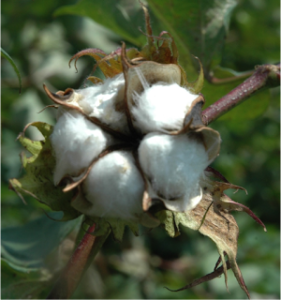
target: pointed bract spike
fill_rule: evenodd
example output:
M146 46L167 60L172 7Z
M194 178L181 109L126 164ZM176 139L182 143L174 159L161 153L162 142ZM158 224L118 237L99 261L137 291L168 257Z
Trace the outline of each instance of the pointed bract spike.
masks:
M245 212L259 224L263 227L265 232L267 232L267 230L264 224L249 208L242 204L234 201L229 197L226 195L224 195L221 199L223 203L226 203L231 205L232 206L232 210L237 210L237 208ZM231 207L227 207L230 208L231 211Z
M94 84L98 84L103 83L103 80L97 77L93 76L90 76L86 79L92 82Z
M216 184L220 189L222 193L225 190L229 189L242 190L247 194L248 194L246 189L242 187L229 183L223 182L216 182Z
M106 53L103 51L99 49L93 48L87 48L89 49L85 49L81 51L80 51L73 56L71 58L69 62L69 67L71 67L71 62L75 59L74 65L77 72L78 72L78 70L76 66L77 60L81 57L87 55L92 57L98 62L102 57L106 56Z
M205 169L205 172L208 177L209 176L214 176L216 178L221 180L226 183L229 183L229 181L219 172L213 168L209 166Z
M45 84L43 84L43 87L48 97L54 102L58 104L65 105L67 105L65 101L70 99L74 92L74 90L69 88L64 92L59 91L58 93L53 93L49 90Z
M144 12L145 18L146 28L146 32L148 36L147 35L148 39L148 43L151 48L153 46L154 38L152 36L153 33L152 30L150 22L150 17L147 9L144 4L140 1L140 3Z
M250 295L246 285L240 269L236 261L235 257L231 256L233 255L228 255L228 259L232 270L240 286L244 291L249 299L250 299Z
M227 266L224 255L225 251L221 250L219 246L218 249L221 259L223 267L223 271L225 279L225 285L228 292L229 292L228 285L227 267Z
M195 280L191 283L183 287L176 290L168 289L170 288L165 287L166 289L172 292L177 292L192 288L204 282L206 282L214 279L222 275L224 271L223 266L221 266L212 272L200 278ZM226 265L227 269L230 269L230 265L228 261L227 260Z

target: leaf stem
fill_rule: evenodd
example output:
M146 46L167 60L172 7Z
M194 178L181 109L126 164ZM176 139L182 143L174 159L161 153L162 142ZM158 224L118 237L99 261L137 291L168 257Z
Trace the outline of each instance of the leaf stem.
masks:
M77 287L82 277L92 262L95 256L105 241L108 236L110 231L106 234L102 236L97 237L91 234L95 231L96 224L92 224L94 225L90 226L76 249L73 254L68 263L62 272L58 280L48 296L47 299L69 299Z
M257 67L252 76L251 76L238 86L213 104L211 105L202 112L203 124L207 125L233 108L245 100L253 94L259 90L266 86L270 87L274 87L280 85L280 64L274 65L267 64Z

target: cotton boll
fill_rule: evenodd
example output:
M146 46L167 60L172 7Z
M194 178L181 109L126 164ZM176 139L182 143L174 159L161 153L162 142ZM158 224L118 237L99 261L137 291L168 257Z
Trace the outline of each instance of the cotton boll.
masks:
M142 198L144 191L144 182L136 166L135 165L133 156L131 153L123 151L115 151L98 160L91 170L88 176L83 183L82 189L85 197L92 205L92 207L82 212L90 216L114 218L127 219L125 220L137 221L143 213L142 206Z
M107 146L113 142L112 138L78 112L73 110L64 109L60 109L60 116L50 137L56 159L56 165L54 173L54 182L56 186L65 175L77 176L83 169L88 167L93 159L103 151Z
M144 138L139 147L138 153L141 167L147 177L149 190L148 191L151 198L158 198L163 200L167 208L176 211L183 211L192 209L199 203L202 197L202 191L199 182L200 176L208 165L208 155L204 147L203 143L192 138L185 134L176 136L167 135L159 133L150 133Z
M144 86L144 91L140 95L136 93L132 95L136 105L132 107L132 113L135 119L135 126L140 129L142 133L147 133L153 131L160 131L164 132L168 131L179 130L182 128L185 116L192 103L198 96L198 95L193 94L188 90L176 84L169 84L169 85L159 82L148 88L146 84Z
M124 133L128 133L129 131L127 127L127 121L123 106L124 96L125 82L123 73L114 77L106 79L103 84L76 91L76 93L82 95L82 97L79 101L79 105L85 113L90 116L98 118L104 123L116 130Z

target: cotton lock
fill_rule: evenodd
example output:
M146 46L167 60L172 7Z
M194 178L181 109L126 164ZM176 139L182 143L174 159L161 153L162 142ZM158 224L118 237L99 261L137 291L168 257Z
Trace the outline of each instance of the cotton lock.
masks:
M193 94L185 88L181 87L177 84L172 84L168 85L160 82L150 86L145 83L144 90L141 94L135 93L133 95L133 99L135 104L132 108L132 113L135 120L135 125L142 133L146 133L154 131L158 131L167 132L182 129L184 118L192 103L198 96L198 95Z
M148 192L151 198L158 198L162 200L167 208L174 211L184 211L193 209L200 201L202 197L202 190L199 184L199 180L202 175L204 170L208 165L208 155L204 147L203 142L187 135L172 136L159 133L149 133L143 140L140 145L138 153L141 166L146 176L148 182L149 188Z
M54 184L57 185L64 176L78 176L87 168L93 159L100 154L100 152L112 143L112 137L105 133L97 126L88 120L77 111L63 108L60 108L58 113L60 116L50 137L56 159L56 166L54 172Z
M94 165L85 181L83 183L83 193L86 200L92 204L91 208L83 213L99 217L103 217L127 219L133 221L137 221L139 216L143 213L141 202L144 190L144 182L136 166L135 165L133 156L131 153L123 151L115 151L102 158Z

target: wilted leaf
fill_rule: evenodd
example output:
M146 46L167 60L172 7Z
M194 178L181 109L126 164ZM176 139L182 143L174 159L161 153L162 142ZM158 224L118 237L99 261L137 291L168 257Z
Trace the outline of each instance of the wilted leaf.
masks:
M194 230L198 230L202 234L207 236L214 241L218 249L223 266L223 270L225 275L225 281L227 287L227 275L228 263L231 268L240 286L244 290L248 297L250 297L240 270L236 262L237 248L237 241L239 233L239 228L233 216L223 210L217 199L223 197L223 194L220 188L213 182L207 180L203 182L204 186L204 193L203 198L196 208L190 211L184 212L173 212L167 211L158 213L157 215L164 225L169 235L175 237L179 231L179 224ZM209 280L207 276L203 277L201 282ZM236 188L236 186L229 184L229 188ZM224 256L226 254L228 258L228 262L226 262ZM190 284L187 288L194 286ZM220 273L218 271L217 277Z

